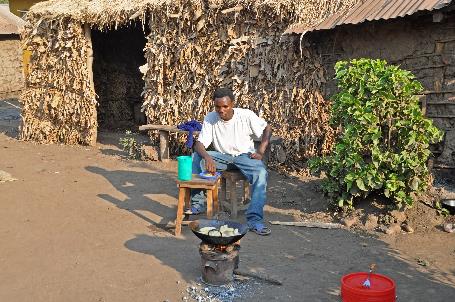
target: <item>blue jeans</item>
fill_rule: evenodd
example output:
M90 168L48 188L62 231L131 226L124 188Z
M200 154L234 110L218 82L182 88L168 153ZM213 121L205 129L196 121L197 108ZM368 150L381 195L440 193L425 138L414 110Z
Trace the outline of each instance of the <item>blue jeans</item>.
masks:
M251 185L251 200L250 205L246 212L246 216L249 226L252 227L259 223L263 223L263 210L266 200L267 180L268 174L264 164L261 160L251 159L248 154L242 154L237 156L233 156L214 151L207 151L210 156L212 157L216 164L217 171L222 171L233 168L238 168L247 179ZM201 209L205 209L205 198L201 190L192 190L191 197L192 206ZM193 152L193 173L198 174L205 170L205 162L197 152Z

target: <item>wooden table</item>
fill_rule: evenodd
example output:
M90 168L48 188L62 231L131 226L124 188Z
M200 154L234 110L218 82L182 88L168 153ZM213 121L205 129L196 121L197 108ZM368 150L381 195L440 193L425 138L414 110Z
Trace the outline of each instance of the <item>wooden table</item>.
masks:
M220 178L212 180L203 179L197 174L193 174L191 180L185 181L177 180L177 185L179 189L179 193L177 211L176 219L175 224L175 235L177 236L181 234L181 226L183 221L184 213L184 207L185 205L188 209L191 205L190 204L191 189L201 189L206 190L207 194L207 218L211 218L213 215L213 211L219 211L218 192L218 187L220 182Z

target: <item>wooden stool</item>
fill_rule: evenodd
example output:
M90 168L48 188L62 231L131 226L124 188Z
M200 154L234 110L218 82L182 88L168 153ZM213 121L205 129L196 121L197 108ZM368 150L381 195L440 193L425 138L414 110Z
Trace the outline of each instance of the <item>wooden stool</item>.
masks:
M219 212L218 195L218 187L220 180L219 178L215 180L209 180L200 178L198 174L192 174L192 180L187 181L183 181L177 180L177 185L179 189L179 194L177 210L177 214L175 224L175 235L177 236L181 234L181 227L184 215L184 204L188 209L190 206L190 201L191 189L205 189L207 193L207 217L210 218L213 216L213 209Z
M238 170L228 170L221 173L221 183L222 193L224 198L221 202L223 206L230 210L232 218L236 218L238 210L246 210L249 206L249 202L247 202L250 196L249 183L246 177ZM238 181L243 182L243 196L242 200L238 204L236 186ZM229 191L229 198L227 198L227 188Z

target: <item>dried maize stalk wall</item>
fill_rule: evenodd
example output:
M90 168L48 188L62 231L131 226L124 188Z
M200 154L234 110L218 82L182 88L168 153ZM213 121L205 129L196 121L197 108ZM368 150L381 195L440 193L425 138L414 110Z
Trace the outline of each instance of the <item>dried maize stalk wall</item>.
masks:
M352 6L357 0L334 1L304 0L295 1L287 0L143 0L133 1L111 0L52 0L35 4L27 15L27 23L23 34L24 44L32 53L26 89L22 96L23 112L22 138L45 142L82 143L87 144L94 143L97 129L95 92L92 86L90 62L91 45L84 35L83 24L111 30L139 19L150 28L145 54L148 64L141 68L145 81L143 106L150 122L175 125L191 118L202 120L203 116L212 109L211 95L217 86L226 86L233 88L237 96L237 106L250 108L268 120L274 129L274 134L283 137L289 166L303 157L326 152L330 149L333 139L332 131L327 124L328 102L323 99L319 91L324 80L322 66L307 48L300 49L298 42L281 35L289 25L295 23L312 24L339 10ZM180 145L174 140L172 148L176 152Z
M148 65L143 68L146 83L144 107L150 122L175 125L192 118L202 120L206 113L213 110L211 97L214 90L219 86L231 87L235 92L237 99L237 106L251 109L262 116L272 125L275 135L282 137L287 155L287 164L291 165L304 157L329 152L333 142L333 131L328 125L328 115L329 103L321 97L320 88L324 81L323 68L318 58L313 56L309 49L300 49L299 44L289 36L280 36L288 26L302 17L306 20L316 20L321 18L321 12L330 13L341 8L340 2L333 4L332 10L317 8L318 1L306 1L308 10L301 8L299 13L298 7L267 3L254 7L253 2L241 1L244 5L226 6L230 1L218 1L225 5L206 7L200 1L183 1L178 5L167 10L153 10L149 25L151 30L146 48L146 54ZM178 150L180 143L173 146L174 151Z
M92 144L96 137L97 126L96 115L96 104L94 91L91 87L87 58L90 50L81 23L73 22L68 19L63 19L58 21L40 21L36 23L27 22L23 34L24 46L32 52L26 83L26 88L21 97L21 101L23 105L21 131L20 138L29 139L47 143L61 142L67 144Z

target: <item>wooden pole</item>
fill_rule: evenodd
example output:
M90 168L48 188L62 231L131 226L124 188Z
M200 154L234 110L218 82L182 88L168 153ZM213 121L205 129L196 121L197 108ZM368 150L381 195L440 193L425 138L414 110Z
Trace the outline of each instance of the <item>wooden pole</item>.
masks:
M87 44L87 70L89 78L90 88L91 92L95 95L94 81L93 76L93 49L91 35L91 30L90 25L86 23L85 25L84 23L84 33ZM97 130L99 129L91 129L91 133L90 144L92 146L96 145L97 137ZM97 121L97 113L96 104L92 104L92 106L94 106L93 110L93 114L92 121ZM96 124L97 123L92 123L92 125Z
M160 155L160 160L164 162L170 161L169 160L169 132L167 131L161 131L160 129L159 133L160 143L160 151L159 149Z
M234 270L234 274L242 276L255 278L271 283L275 285L282 285L283 283L282 281L275 277L273 277L267 274L263 273L248 271L240 269L238 269L238 268Z
M329 229L342 229L343 225L336 223L315 222L291 222L273 221L269 221L270 224L275 225L293 226L300 227L318 228Z

